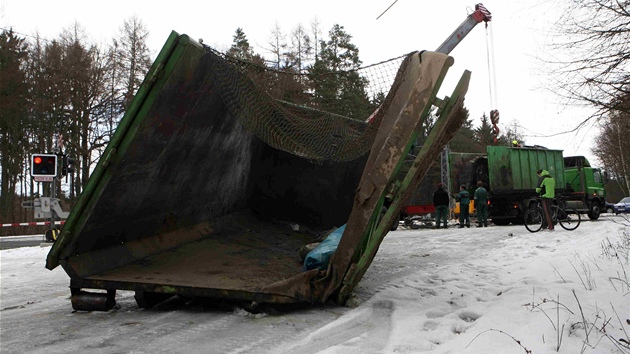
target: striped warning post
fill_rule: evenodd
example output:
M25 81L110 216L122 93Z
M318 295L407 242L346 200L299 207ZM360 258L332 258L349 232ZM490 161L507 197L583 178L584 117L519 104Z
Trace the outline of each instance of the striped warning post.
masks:
M50 225L50 222L26 222L24 223L11 223L1 224L1 227L9 227L28 226L43 226ZM57 221L56 220L55 225L62 225L66 222L64 221Z

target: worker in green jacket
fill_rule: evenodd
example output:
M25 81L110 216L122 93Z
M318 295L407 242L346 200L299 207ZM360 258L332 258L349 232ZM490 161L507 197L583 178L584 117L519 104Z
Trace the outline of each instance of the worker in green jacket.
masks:
M474 193L475 208L476 210L478 223L477 227L487 227L488 225L487 216L488 218L488 204L487 206L488 198L488 194L487 190L483 186L482 181L477 181L477 188Z
M543 213L546 221L546 225L550 231L554 231L554 227L551 216L551 204L555 196L555 179L551 176L547 170L537 170L537 176L539 177L536 192L541 196Z

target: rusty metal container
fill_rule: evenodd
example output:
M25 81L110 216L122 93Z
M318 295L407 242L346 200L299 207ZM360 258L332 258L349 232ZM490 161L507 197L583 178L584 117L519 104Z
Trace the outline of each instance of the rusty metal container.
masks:
M173 32L161 51L93 173L48 256L46 267L52 270L60 264L69 276L72 294L79 309L107 310L116 290L132 290L140 307L149 307L173 295L210 297L244 302L282 304L326 302L330 297L342 303L366 270L387 231L386 227L400 211L402 204L393 203L390 211L382 218L381 209L399 170L423 119L427 115L452 58L440 53L414 53L410 77L394 98L371 151L353 160L342 162L318 162L271 147L234 119L219 93L205 48L185 35ZM399 196L425 172L464 119L461 107L469 76L468 72L450 100L440 101L443 115L403 185L397 185L394 194ZM347 228L328 270L303 271L299 255L299 248L312 242L316 232L347 224ZM103 289L108 295L94 295L81 289ZM361 129L365 122L348 122L352 129Z

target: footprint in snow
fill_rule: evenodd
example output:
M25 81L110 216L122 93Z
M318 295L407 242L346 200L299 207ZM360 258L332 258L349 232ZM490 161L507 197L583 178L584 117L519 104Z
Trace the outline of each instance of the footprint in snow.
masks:
M477 320L477 319L481 317L481 314L479 314L473 311L467 310L463 310L465 311L462 311L458 314L459 318L466 322L473 322Z

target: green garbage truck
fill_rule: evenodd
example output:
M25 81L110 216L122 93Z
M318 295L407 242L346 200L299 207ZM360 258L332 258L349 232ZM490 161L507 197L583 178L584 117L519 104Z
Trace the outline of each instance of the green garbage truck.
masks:
M521 223L525 212L536 202L532 199L537 195L535 190L538 179L536 172L540 169L548 170L556 181L556 193L567 205L576 209L593 220L598 219L605 204L605 174L598 168L592 167L587 159L582 156L563 157L563 150L548 149L540 146L521 147L488 146L485 154L463 153L454 152L450 154L451 181L453 186L465 185L474 187L481 180L490 193L489 212L493 223L497 225L506 225L510 223Z

